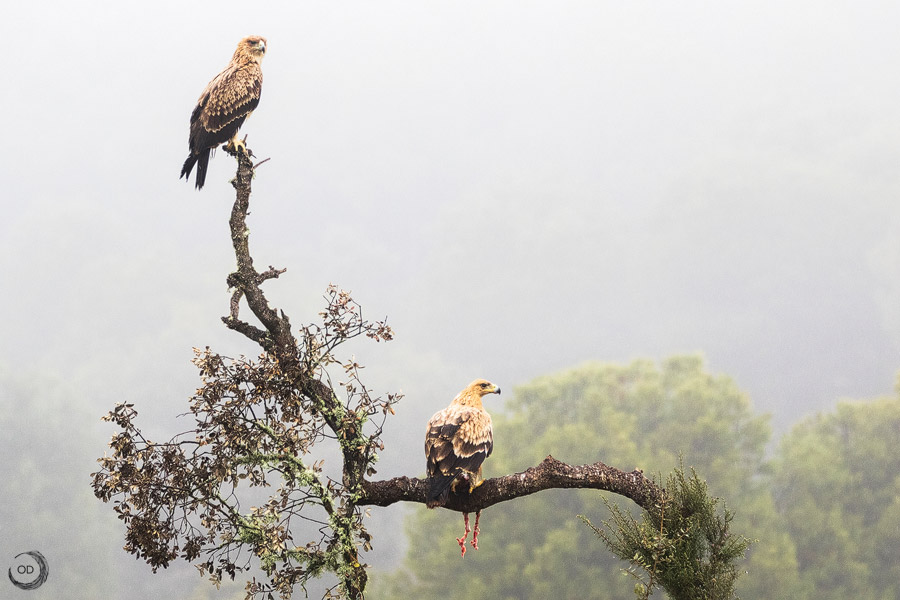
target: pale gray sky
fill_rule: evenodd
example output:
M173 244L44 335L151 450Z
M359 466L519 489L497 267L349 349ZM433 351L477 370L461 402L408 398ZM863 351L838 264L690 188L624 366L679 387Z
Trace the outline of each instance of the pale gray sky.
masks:
M298 2L17 3L0 25L8 53L0 96L4 125L0 277L3 281L0 368L11 374L62 381L68 407L94 420L121 398L136 402L150 427L171 435L171 420L197 385L190 348L208 345L231 355L258 351L219 323L228 306L224 280L233 263L226 231L234 163L224 152L214 156L203 192L176 178L187 152L188 114L205 83L224 67L241 36L260 33L269 39L262 102L243 128L256 155L270 158L255 179L250 239L258 264L289 268L284 278L266 284L270 298L298 324L315 318L328 282L350 288L372 318L387 315L398 336L389 346L358 348L376 388L406 392L385 456L383 475L418 474L423 469L418 425L473 377L488 377L507 389L543 374L593 359L619 361L702 350L712 370L734 376L761 412L772 412L780 429L840 398L890 393L900 364L900 48L898 3L821 1L657 2ZM95 447L85 456L83 485L111 430L97 425ZM129 561L127 574L148 569Z

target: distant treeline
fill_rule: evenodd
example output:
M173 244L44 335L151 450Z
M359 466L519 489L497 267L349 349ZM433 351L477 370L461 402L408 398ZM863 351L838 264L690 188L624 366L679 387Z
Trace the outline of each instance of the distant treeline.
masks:
M627 365L588 364L557 374L541 377L517 389L503 416L495 417L495 454L484 464L487 477L524 470L549 454L568 463L589 463L599 460L622 469L642 468L646 474L667 474L682 461L707 480L711 494L721 497L736 516L731 531L757 540L747 553L737 591L744 600L775 598L880 600L900 598L900 452L900 397L838 403L834 411L805 419L784 436L770 457L765 452L772 436L768 416L754 414L750 401L729 376L709 374L700 356L675 356L660 364L642 359ZM588 598L622 600L634 598L633 581L621 572L626 565L616 560L576 515L584 514L597 524L610 516L596 492L553 490L487 509L482 518L481 548L460 560L457 542L458 517L444 511L415 510L405 526L411 546L402 567L393 573L377 573L370 598Z

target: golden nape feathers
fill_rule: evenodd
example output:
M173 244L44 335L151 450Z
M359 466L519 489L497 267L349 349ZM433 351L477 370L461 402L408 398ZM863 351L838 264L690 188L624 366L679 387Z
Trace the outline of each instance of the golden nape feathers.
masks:
M237 138L237 133L244 121L258 105L261 94L262 79L261 62L267 50L266 38L258 36L249 36L240 41L228 66L209 82L198 100L190 118L189 155L183 165L181 176L189 180L193 166L197 165L196 188L201 189L204 185L211 150L226 142L238 149L244 146Z

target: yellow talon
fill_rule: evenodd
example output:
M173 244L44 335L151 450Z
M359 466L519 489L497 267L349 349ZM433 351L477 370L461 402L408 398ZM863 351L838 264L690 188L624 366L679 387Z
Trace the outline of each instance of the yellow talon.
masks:
M225 151L234 151L240 153L247 154L247 150L245 141L237 138L237 134L228 141L225 147Z

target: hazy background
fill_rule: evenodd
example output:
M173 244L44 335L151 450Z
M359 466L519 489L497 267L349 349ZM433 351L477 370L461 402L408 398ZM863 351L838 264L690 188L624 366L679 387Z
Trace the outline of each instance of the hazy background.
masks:
M97 420L117 401L134 401L151 436L166 439L187 425L174 419L198 384L190 347L210 345L223 354L257 353L258 349L219 322L228 307L225 278L234 265L227 228L234 161L221 151L214 157L204 191L177 179L187 152L188 117L200 91L227 63L239 38L254 33L269 38L262 103L243 128L256 155L273 159L257 171L250 219L252 252L259 266L288 267L286 275L265 285L269 298L298 324L315 319L330 281L350 289L372 319L389 316L397 341L359 348L372 387L407 394L389 428L380 476L422 474L421 435L425 420L474 377L487 377L509 391L533 377L593 359L619 361L701 350L712 370L733 376L780 433L802 416L831 407L837 399L890 393L900 364L900 43L897 2L781 1L745 2L369 2L17 3L8 8L0 29L7 56L0 85L2 202L0 225L0 396L5 507L0 522L0 568L20 551L40 549L55 570L34 598L59 597L64 573L89 579L106 597L188 596L202 582L183 564L157 576L122 552L123 536L111 510L91 497L88 478L113 429ZM402 540L397 509L376 514L375 564L392 565Z

